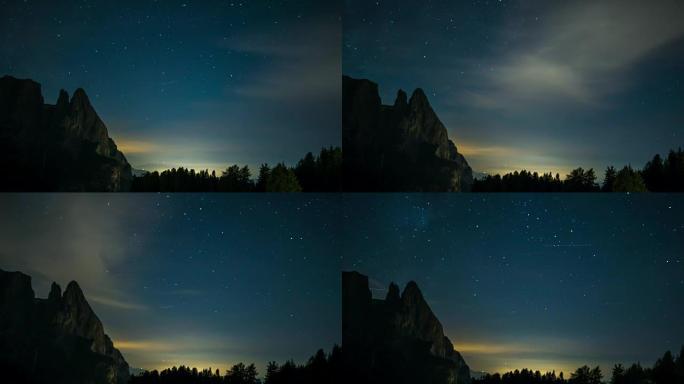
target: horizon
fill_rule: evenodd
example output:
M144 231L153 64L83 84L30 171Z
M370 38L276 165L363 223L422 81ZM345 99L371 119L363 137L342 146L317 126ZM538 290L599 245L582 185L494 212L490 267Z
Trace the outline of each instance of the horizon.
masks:
M227 368L239 362L254 363L261 374L265 372L266 362L273 360L281 364L290 359L303 364L321 348L329 354L335 344L340 344L339 278L336 258L326 256L329 243L335 241L334 224L335 201L312 196L279 194L272 196L184 194L119 195L114 194L64 195L14 194L3 199L0 220L3 269L20 271L31 276L36 297L46 297L53 280L63 287L69 280L77 281L104 328L131 367L153 369L177 365Z
M355 196L345 199L343 229L343 270L356 270L368 276L375 298L393 281L403 289L407 281L415 281L450 339L472 369L491 373L526 368L534 370L563 372L567 376L581 365L601 366L605 375L615 363L653 362L667 350L677 354L684 343L684 329L672 326L684 314L683 245L678 239L684 228L681 202L672 195L616 195L612 198L582 195L571 196L520 194L511 195L461 196L396 194L389 196Z
M399 88L409 93L418 88L423 89L451 138L475 171L495 174L524 169L564 174L577 167L592 168L601 175L607 166L640 168L656 154L681 146L679 133L684 125L683 108L684 25L678 21L684 18L684 4L669 0L652 3L612 0L599 3L576 1L563 2L481 1L457 3L440 0L422 4L409 1L381 2L348 1L344 9L342 71L344 75L377 82L383 103L392 105Z
M45 102L53 104L62 88L71 93L83 87L111 136L135 169L159 169L180 164L186 168L221 167L225 164L293 163L307 152L341 144L339 100L339 73L341 27L338 20L340 4L309 1L302 3L215 3L174 0L166 2L142 2L129 0L120 2L92 1L85 5L73 2L14 2L4 5L0 20L3 37L0 72L19 78L29 78L41 84Z
M639 154L639 157L644 159L642 163L607 164L601 168L590 167L580 164L579 159L575 165L568 162L565 166L548 169L525 168L525 165L519 168L511 167L505 167L486 169L477 169L475 164L483 164L484 159L488 156L497 157L514 154L502 147L482 145L470 143L465 143L454 136L452 129L440 118L448 131L449 139L454 142L458 151L466 158L474 173L493 176L498 174L502 176L508 173L520 172L524 170L532 173L536 172L540 175L547 173L559 174L562 181L571 171L580 167L587 170L591 168L595 171L597 178L597 182L601 182L604 177L604 172L606 168L611 166L618 170L625 166L631 167L634 169L642 169L647 162L652 160L655 155L660 155L664 160L671 150L676 150L682 146L677 146L670 148L664 148L658 152L650 154ZM433 101L428 94L428 100L438 117L442 116L435 108ZM393 98L389 104L381 95L381 104L385 106L391 106L394 102ZM383 95L382 84L378 84L379 92ZM398 88L395 93L401 90L406 92L410 95L404 88ZM377 82L373 79L363 78L375 82ZM475 159L474 163L471 159Z
M532 352L542 352L534 342L525 344L513 342L503 342L495 340L470 340L466 338L458 339L449 336L449 332L445 329L445 334L454 345L454 349L460 353L469 365L470 370L482 374L500 374L527 369L534 372L538 371L542 374L554 372L557 376L562 372L566 379L578 368L585 365L593 368L599 366L604 376L609 375L614 365L621 364L626 368L634 364L639 364L644 367L651 367L658 358L662 357L666 350L646 361L631 361L623 360L611 362L607 360L599 361L591 361L577 357L573 363L564 362L562 363L556 362L550 365L548 361L527 358L513 359L518 363L508 364L506 359L503 365L492 370L479 369L482 367L473 366L469 361L474 360L481 364L483 360L482 356L517 353L528 354ZM373 299L384 300L388 289L379 287L379 282L369 275L369 282L375 286L370 288ZM421 283L412 280L400 283L395 281L388 282L399 285L400 294L409 282L415 282L420 289ZM676 356L684 346L684 339L680 347L670 351ZM430 298L424 297L429 304ZM435 313L438 319L440 313Z
M253 164L224 162L225 163L189 163L191 164L166 163L152 164L155 168L148 169L131 164L131 169L148 172L161 172L167 170L182 168L198 171L208 170L210 174L213 170L219 177L221 172L234 165L244 166L248 166L251 171L257 170L265 162L258 162ZM115 135L108 129L108 134L114 141L118 148L130 163L130 154L134 159L138 155L156 150L159 147L150 142L140 141L127 139L119 140L115 140ZM328 145L322 147L318 150L314 149L303 152L301 156L294 160L292 164L284 161L279 161L267 164L271 166L282 163L289 167L294 167L298 161L310 152L316 157L321 149L334 148L342 148L337 145ZM34 79L28 78L22 78L21 80L30 80L38 83L42 90L42 84ZM56 105L44 99L44 103L48 105ZM74 95L65 90L70 98ZM2 76L14 77L8 73ZM254 178L255 181L257 174L253 174ZM84 89L86 96L88 91ZM106 127L108 124L103 121ZM97 110L95 104L93 107Z

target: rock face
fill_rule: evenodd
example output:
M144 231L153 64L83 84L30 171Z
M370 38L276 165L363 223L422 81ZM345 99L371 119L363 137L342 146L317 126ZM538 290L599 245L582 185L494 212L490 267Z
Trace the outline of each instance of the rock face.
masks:
M369 287L368 278L357 272L343 272L342 283L342 347L351 381L369 383L416 383L455 384L470 383L470 370L461 355L455 351L451 342L444 334L441 324L430 308L415 282L409 282L400 295L398 285L391 283L385 300L373 299Z
M0 190L9 191L123 191L129 189L132 180L131 167L108 134L106 127L93 108L85 92L81 89L77 89L70 101L66 91L61 90L56 105L44 104L40 84L30 80L5 76L0 79L0 163L7 172L0 185Z
M399 90L394 105L381 105L377 84L367 80L355 79L343 76L343 121L344 183L346 190L357 191L469 191L473 182L472 171L466 160L448 137L447 131L430 105L422 89L416 89L408 101L405 91Z
M53 283L47 299L35 298L31 285L31 277L19 272L8 272L0 270L0 354L0 363L4 372L8 372L16 380L12 382L91 383L122 384L127 383L129 376L129 367L123 356L113 345L112 341L104 332L103 326L87 302L78 284L71 281L62 295L60 286Z

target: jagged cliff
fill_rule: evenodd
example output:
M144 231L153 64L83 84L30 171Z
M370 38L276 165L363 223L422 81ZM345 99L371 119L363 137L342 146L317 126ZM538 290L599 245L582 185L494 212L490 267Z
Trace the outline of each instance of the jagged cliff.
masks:
M454 348L450 340L444 334L441 324L430 308L415 282L408 283L401 295L397 284L391 283L385 300L373 299L369 288L368 277L356 272L343 272L342 283L342 346L347 370L354 382L377 383L412 383L457 384L470 383L470 370L461 355Z
M106 335L102 324L87 302L77 282L71 281L62 295L60 286L53 283L47 299L35 298L30 277L20 272L9 272L0 270L0 363L4 372L17 382L93 384L126 384L129 377L129 367L123 356L114 346L110 338Z
M0 79L0 163L5 171L0 184L0 191L123 191L129 189L132 179L131 167L108 134L107 128L95 111L83 89L77 89L70 100L66 91L61 90L56 105L44 104L40 84L31 80L5 76Z
M394 105L381 105L377 84L365 79L355 79L343 76L343 117L344 185L347 190L358 191L469 191L473 181L472 171L466 160L449 138L446 129L432 109L422 89L416 89L408 101L406 92L399 90Z

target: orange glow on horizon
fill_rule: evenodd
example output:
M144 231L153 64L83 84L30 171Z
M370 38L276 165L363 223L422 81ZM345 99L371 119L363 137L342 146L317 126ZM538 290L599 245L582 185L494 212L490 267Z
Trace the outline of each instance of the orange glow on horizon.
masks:
M128 139L120 139L122 138L116 140L117 148L126 155L131 154L142 154L151 153L159 151L159 146L152 142L140 140Z
M469 342L457 344L457 350L462 353L483 354L491 354L514 353L531 352L536 350L529 346L510 344L493 344Z
M126 351L126 350L145 351L149 352L154 351L173 351L177 347L169 343L160 342L152 341L133 341L123 340L121 341L115 341L114 346L119 349Z
M454 349L462 354L472 371L480 371L492 374L497 373L501 374L517 370L527 369L533 371L538 371L542 373L553 372L557 375L563 372L565 378L569 378L571 372L584 365L593 366L600 365L604 371L612 366L604 361L600 363L589 356L585 358L570 357L566 359L559 359L552 356L562 350L572 352L573 356L581 356L576 347L572 344L565 343L561 340L551 341L538 340L540 341L505 343L473 341L454 342Z
M561 181L573 169L581 165L571 165L559 163L559 159L549 154L535 152L535 149L522 148L510 146L492 145L488 145L483 143L465 142L454 139L458 143L457 148L458 152L464 155L474 171L486 173L490 175L503 175L507 173L519 172L525 170L529 172L536 172L540 175L551 172L554 178L557 172L560 176ZM601 172L596 171L599 177Z

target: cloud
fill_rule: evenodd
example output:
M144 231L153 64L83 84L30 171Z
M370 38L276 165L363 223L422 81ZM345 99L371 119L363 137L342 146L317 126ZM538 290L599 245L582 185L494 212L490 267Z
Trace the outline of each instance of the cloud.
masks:
M286 102L321 99L333 99L337 97L341 86L341 29L338 22L327 22L316 25L290 26L287 33L279 34L271 32L242 36L238 39L231 39L221 43L223 47L247 54L257 55L269 59L269 64L262 70L246 79L245 83L232 91L239 96L275 101Z
M0 207L0 242L1 268L21 271L32 276L34 290L38 297L45 297L53 280L64 288L68 282L74 280L81 286L87 299L94 307L99 316L106 316L119 310L147 310L146 306L131 300L130 288L135 282L130 279L130 259L136 257L144 246L144 236L139 236L131 226L131 222L152 224L155 219L151 217L142 217L130 206L136 203L128 197L118 197L104 194L82 195L47 195L14 195L5 197Z
M4 200L3 214L0 218L0 245L2 243L3 263L12 265L18 270L36 271L39 276L43 276L63 284L72 280L77 280L81 286L93 288L113 286L113 279L109 271L124 262L127 256L123 246L126 242L123 232L123 223L118 210L114 209L110 210L108 215L99 215L108 199L74 195L70 197L65 196L53 197L43 196L22 200L21 198ZM31 209L31 213L23 212L20 207L26 204L40 204L42 209ZM50 215L51 220L40 219L41 214Z
M507 109L518 108L521 104L553 102L569 102L585 105L599 105L605 96L620 90L625 84L625 72L632 66L659 48L684 36L684 2L669 0L654 2L610 0L598 2L582 2L570 3L563 7L554 7L552 12L542 18L543 26L525 38L523 43L489 63L471 71L478 74L478 79L469 90L459 95L459 100L475 107L493 109ZM513 33L509 29L505 35Z
M101 296L93 295L86 295L88 301L112 307L119 309L130 310L147 310L148 308L147 306L126 301L123 301L111 298Z

